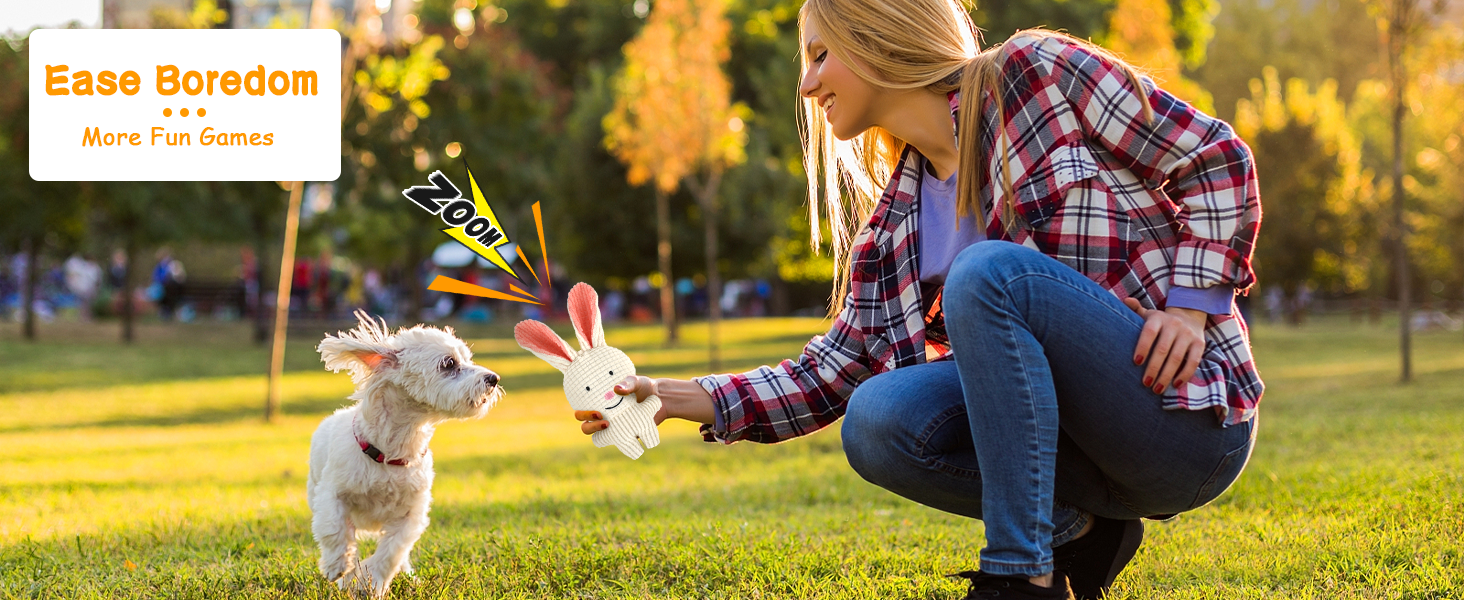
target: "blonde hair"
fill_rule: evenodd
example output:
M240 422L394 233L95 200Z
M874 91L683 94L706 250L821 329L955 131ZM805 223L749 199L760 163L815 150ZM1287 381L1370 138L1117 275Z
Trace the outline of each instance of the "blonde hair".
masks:
M978 32L962 0L806 0L799 13L800 33L811 23L816 28L826 48L859 77L874 86L900 90L925 88L941 94L959 90L963 105L958 124L958 157L957 216L975 215L980 227L987 227L979 197L987 170L981 148L983 120L980 99L984 93L992 98L998 123L1005 123L1005 108L1001 91L1002 56L999 44L981 51ZM870 217L907 143L877 125L844 142L832 137L822 109L813 98L802 97L799 123L804 147L804 163L810 200L811 242L815 251L821 243L819 205L823 204L832 236L831 245L835 268L830 316L837 313L848 291L852 257L848 249L852 238ZM1137 71L1105 49L1063 33L1034 29L1017 34L1063 38L1119 66L1136 89L1143 90ZM1015 214L1011 176L1005 157L1006 145L997 142L1002 151L1003 221L1010 228ZM800 62L805 73L812 60L800 42ZM1152 121L1152 107L1142 94L1144 117Z

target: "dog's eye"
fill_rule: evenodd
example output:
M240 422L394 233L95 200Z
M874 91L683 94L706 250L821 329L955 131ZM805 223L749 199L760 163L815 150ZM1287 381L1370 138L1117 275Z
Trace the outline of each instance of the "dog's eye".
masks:
M440 369L445 371L454 369L458 366L456 360L452 357L446 357L440 365Z

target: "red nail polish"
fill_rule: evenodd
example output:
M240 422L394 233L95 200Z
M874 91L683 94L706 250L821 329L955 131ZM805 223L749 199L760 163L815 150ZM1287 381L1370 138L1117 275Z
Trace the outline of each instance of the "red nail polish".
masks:
M1145 376L1143 383L1146 387L1151 386L1153 382L1153 378L1149 376Z
M603 430L607 429L608 427L608 423L605 423L601 425L600 429Z
M1138 365L1142 364L1145 358L1141 355L1135 355L1134 360L1135 364Z
M1163 387L1159 385L1155 385L1153 389L1156 394L1162 393L1163 389Z
M1180 379L1176 379L1174 383L1172 385L1177 388L1181 386L1184 382L1184 381Z

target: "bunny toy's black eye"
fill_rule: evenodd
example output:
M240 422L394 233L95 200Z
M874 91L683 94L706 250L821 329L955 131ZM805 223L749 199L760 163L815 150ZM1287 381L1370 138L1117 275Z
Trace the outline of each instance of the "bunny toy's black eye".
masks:
M613 376L614 374L613 370L611 371L609 371L609 375Z
M591 390L592 389L588 386L585 388L587 392Z
M452 370L457 367L457 363L454 357L446 357L440 364L440 369L444 371Z

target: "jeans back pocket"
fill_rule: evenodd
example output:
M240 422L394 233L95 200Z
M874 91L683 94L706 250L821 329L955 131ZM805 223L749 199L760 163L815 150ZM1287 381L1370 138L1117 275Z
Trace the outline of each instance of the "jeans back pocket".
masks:
M1209 503L1226 491L1240 475L1246 465L1253 450L1256 437L1257 417L1232 427L1238 428L1242 427L1246 428L1246 437L1241 445L1223 456L1204 484L1201 485L1189 509L1189 511Z

